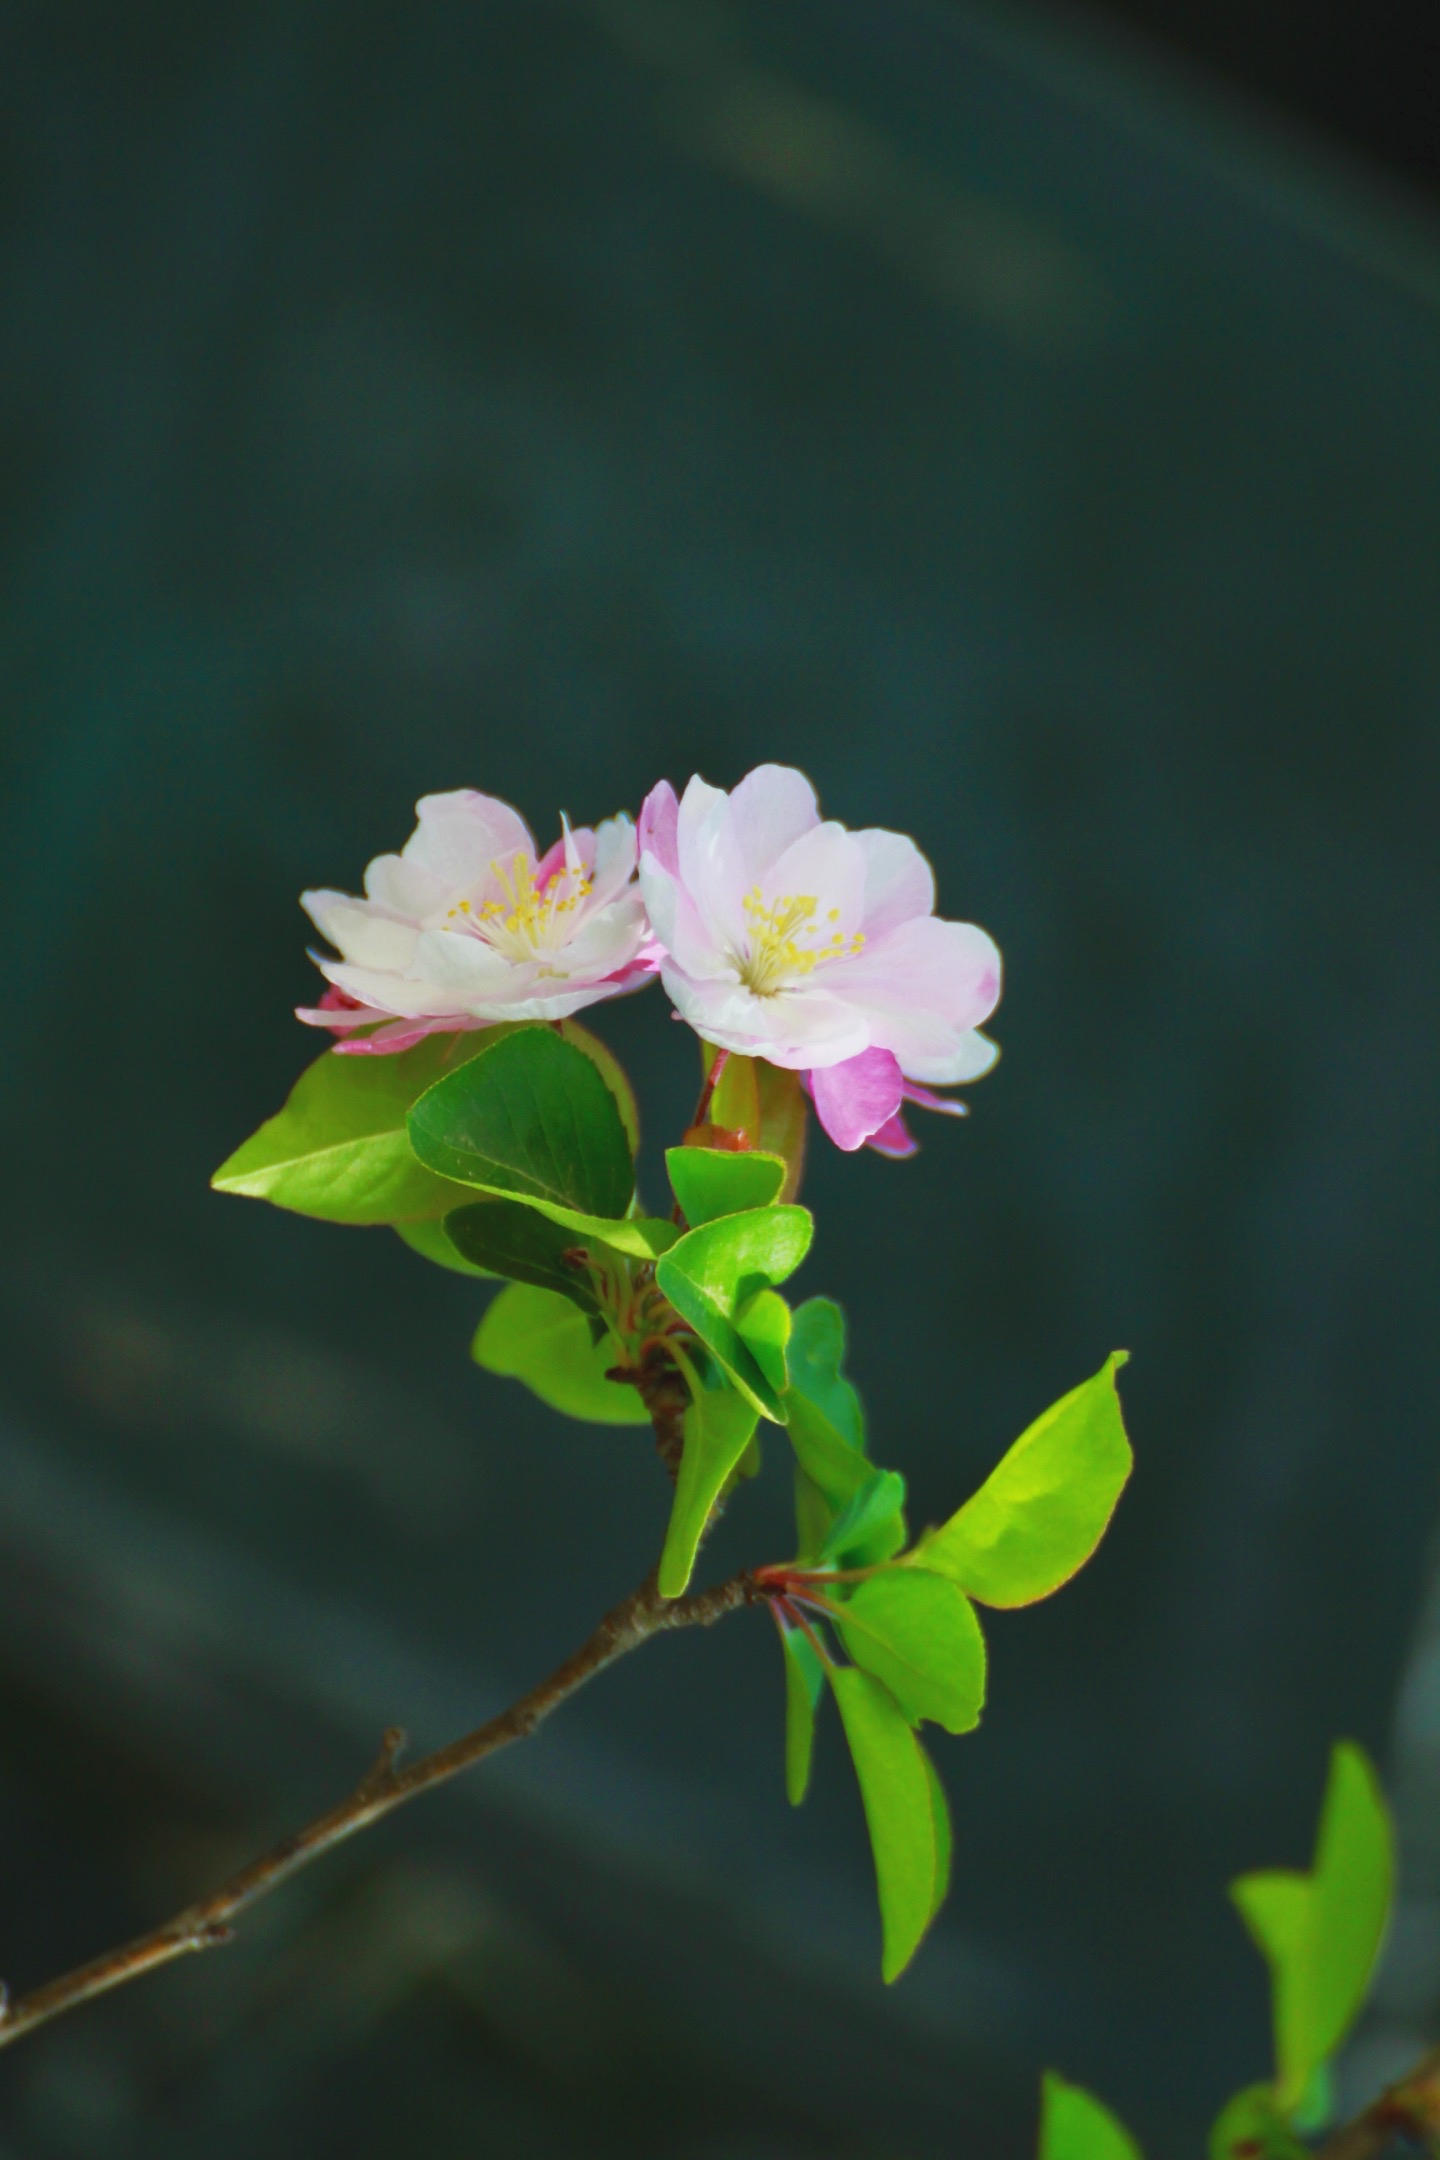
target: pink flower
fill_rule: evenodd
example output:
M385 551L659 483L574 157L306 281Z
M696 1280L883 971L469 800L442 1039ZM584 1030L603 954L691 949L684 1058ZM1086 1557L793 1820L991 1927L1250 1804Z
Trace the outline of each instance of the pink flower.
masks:
M812 786L798 770L767 764L750 773L729 795L693 777L679 802L667 781L652 790L640 817L640 885L662 954L661 979L678 1012L710 1043L804 1073L821 1123L843 1149L869 1143L892 1155L914 1152L901 1112L905 1100L961 1114L964 1106L932 1095L929 1088L974 1079L990 1067L998 1051L977 1029L999 1000L1000 953L982 929L935 918L933 873L911 839L879 829L854 832L820 817Z
M400 854L383 855L369 863L363 900L330 890L305 893L301 903L341 957L315 957L332 990L299 1018L337 1033L387 1023L339 1047L353 1051L398 1051L432 1032L473 1029L500 1021L561 1019L590 1004L642 986L659 961L635 883L635 829L625 816L561 836L542 858L519 813L495 798L464 790L424 797L417 806L418 826Z

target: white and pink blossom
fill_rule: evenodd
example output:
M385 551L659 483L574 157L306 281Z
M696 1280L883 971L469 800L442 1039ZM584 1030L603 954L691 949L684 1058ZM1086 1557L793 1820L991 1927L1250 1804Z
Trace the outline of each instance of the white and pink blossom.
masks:
M635 878L636 829L624 815L562 836L542 857L524 820L509 805L473 790L425 796L417 806L418 825L400 853L379 856L367 866L363 899L330 890L303 894L301 903L340 957L314 957L331 988L316 1008L301 1009L299 1018L339 1034L366 1029L340 1045L350 1051L397 1051L433 1032L474 1029L502 1021L558 1020L600 1000L640 987L654 972L658 959Z
M869 1144L893 1155L914 1151L901 1114L905 1100L960 1114L965 1106L931 1094L931 1088L976 1079L995 1061L997 1047L977 1031L999 1001L1000 953L983 929L935 917L933 871L911 839L875 828L855 832L821 818L811 783L795 769L767 764L753 770L729 795L694 776L680 801L667 781L652 790L640 817L640 885L662 955L661 978L677 1012L713 1045L804 1073L821 1123L843 1149Z

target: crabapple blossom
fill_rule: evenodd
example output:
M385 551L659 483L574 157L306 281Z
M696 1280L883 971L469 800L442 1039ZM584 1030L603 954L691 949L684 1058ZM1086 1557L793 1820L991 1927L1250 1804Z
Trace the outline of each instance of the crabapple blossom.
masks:
M879 829L856 831L821 819L811 783L796 769L764 764L728 794L694 776L679 801L668 781L651 790L640 816L640 886L662 954L661 979L677 1011L708 1043L802 1073L826 1132L845 1150L868 1143L891 1155L914 1152L901 1112L905 1100L961 1114L964 1106L931 1094L931 1088L975 1079L992 1065L998 1050L978 1030L999 999L1001 965L998 951L984 930L936 918L931 867L910 838Z
M398 1051L433 1032L472 1029L502 1021L562 1019L599 1000L640 987L653 974L658 959L634 877L636 829L625 815L573 832L565 822L560 838L541 856L523 819L507 804L473 790L425 796L417 806L418 826L400 853L378 856L366 869L364 899L325 889L304 894L301 903L340 958L314 957L331 987L317 1007L300 1009L300 1019L340 1034L372 1025L376 1031L339 1044L349 1051Z

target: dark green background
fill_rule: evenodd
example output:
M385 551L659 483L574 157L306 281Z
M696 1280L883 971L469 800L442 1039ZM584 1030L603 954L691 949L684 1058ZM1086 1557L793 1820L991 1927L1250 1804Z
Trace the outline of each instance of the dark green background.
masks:
M0 2152L9 2155L621 2154L723 2160L1022 2154L1042 2062L1103 2090L1160 2153L1193 2152L1219 2099L1267 2064L1261 1972L1221 1894L1238 1868L1304 1860L1332 1734L1386 1749L1436 1506L1431 1352L1440 256L1429 239L1060 29L848 0L50 5L4 29L0 416L6 1224L0 1255L0 1968L21 1987L165 1912L342 1789L393 1717L429 1743L472 1723L560 1656L654 1556L667 1494L643 1435L570 1427L465 1360L479 1299L383 1234L325 1229L207 1193L208 1172L281 1097L313 1044L288 1015L314 988L296 896L404 840L418 793L470 784L515 800L539 830L631 807L660 772L729 783L763 757L802 764L837 817L913 830L937 866L943 911L983 922L1007 955L1001 1066L910 1167L813 1151L817 1246L800 1282L846 1302L878 1456L909 1471L919 1520L949 1510L1032 1415L1123 1342L1138 1475L1099 1563L1051 1606L997 1619L985 1730L939 1750L958 1828L955 1894L914 1973L884 1993L860 1809L832 1729L801 1816L782 1800L779 1658L760 1618L652 1647L525 1748L296 1884L225 1953L152 1981L0 2058ZM694 1049L655 991L597 1016L640 1080L652 1160L689 1109ZM784 1549L786 1480L772 1467L715 1541L715 1569Z

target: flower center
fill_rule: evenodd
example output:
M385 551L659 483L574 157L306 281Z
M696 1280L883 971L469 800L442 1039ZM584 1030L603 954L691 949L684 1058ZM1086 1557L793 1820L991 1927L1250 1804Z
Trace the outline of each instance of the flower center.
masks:
M858 953L866 942L862 933L844 934L838 928L840 909L830 908L823 922L817 922L818 899L814 896L784 896L767 903L758 885L743 900L748 932L748 952L735 958L740 977L756 996L771 996L807 977L819 965Z
M487 899L477 907L464 898L447 911L446 926L478 935L511 961L527 963L555 953L573 931L573 916L593 888L582 867L560 869L547 878L542 888L535 883L535 861L517 850L508 867L498 859L489 866L505 897Z

